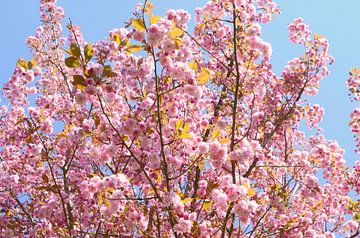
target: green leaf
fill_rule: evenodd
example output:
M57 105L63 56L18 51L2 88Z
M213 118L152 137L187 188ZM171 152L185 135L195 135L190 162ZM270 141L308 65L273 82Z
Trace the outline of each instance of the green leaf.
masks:
M71 56L65 59L65 65L70 68L75 68L79 66L80 64L77 58L73 56Z
M77 88L83 90L81 89L85 89L87 85L86 81L83 76L79 75L74 75L73 77L74 81L73 79L73 85L77 87Z
M92 59L93 55L93 49L91 44L89 43L84 47L84 51L85 61L86 63L90 61Z
M112 69L110 65L105 65L104 68L102 76L105 77L114 77L118 75L116 73L112 71Z
M72 43L70 47L69 52L72 56L79 57L80 57L81 53L80 49L78 45L74 43Z
M105 65L103 71L103 76L107 77L108 76L109 76L112 71L111 66L109 65Z

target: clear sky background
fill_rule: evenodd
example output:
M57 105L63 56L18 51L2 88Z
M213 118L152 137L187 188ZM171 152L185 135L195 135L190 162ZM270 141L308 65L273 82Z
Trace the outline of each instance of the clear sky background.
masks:
M354 146L353 137L348 126L349 116L354 107L360 106L350 102L346 82L350 68L354 66L360 66L360 16L359 12L360 6L360 0L345 0L341 2L333 0L277 0L283 13L275 17L273 23L265 25L263 29L263 38L271 43L273 47L272 63L275 72L279 73L289 60L301 54L302 48L292 44L288 39L287 24L296 18L301 17L310 25L312 31L325 36L330 42L330 53L335 57L335 64L330 67L331 75L322 81L318 95L311 99L311 103L317 103L325 108L325 116L322 124L325 136L329 139L335 139L347 150L346 159L352 165L357 158L353 151ZM0 0L0 51L2 55L0 59L0 85L7 81L11 74L19 57L30 58L29 51L24 43L27 36L34 34L36 28L40 23L38 10L40 1L34 0ZM107 36L109 30L123 26L124 21L131 15L137 0L58 0L58 5L64 6L66 17L72 20L73 24L80 25L86 41L94 42ZM163 15L167 9L172 8L176 9L180 8L187 9L193 16L193 10L196 6L200 6L206 1L202 0L153 0L157 15Z

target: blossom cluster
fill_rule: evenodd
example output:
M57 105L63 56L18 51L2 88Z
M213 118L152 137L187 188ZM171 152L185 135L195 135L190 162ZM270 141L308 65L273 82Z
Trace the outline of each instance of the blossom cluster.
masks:
M319 104L310 106L304 96L316 95L321 80L329 74L328 65L334 62L328 51L329 43L323 36L312 34L302 19L297 19L288 26L290 41L304 46L304 54L290 60L280 75L273 72L271 62L272 46L261 37L261 25L270 22L280 11L274 0L230 0L208 1L204 6L195 9L195 29L189 29L190 14L184 10L169 10L162 16L154 15L152 2L147 1L136 6L134 14L123 28L112 29L107 37L91 44L83 37L80 27L71 22L62 30L64 11L52 0L41 0L41 24L27 42L32 51L33 60L19 60L13 74L4 86L4 96L9 99L9 106L2 106L0 112L0 232L3 237L265 237L333 237L337 234L358 235L359 203L349 195L354 191L359 195L359 164L351 170L344 158L345 151L337 142L328 140L321 134L320 124L324 110ZM302 120L310 127L318 129L315 135L307 138L301 128ZM352 113L352 130L358 134L359 111ZM356 93L356 75L349 80L350 87Z

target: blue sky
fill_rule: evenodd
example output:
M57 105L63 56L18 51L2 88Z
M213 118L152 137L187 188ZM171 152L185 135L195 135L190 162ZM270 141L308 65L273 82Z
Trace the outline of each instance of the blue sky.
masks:
M352 152L354 147L353 136L348 127L349 115L356 104L350 102L346 85L349 69L353 66L360 66L360 32L358 28L360 21L360 15L358 11L360 7L360 0L346 0L340 5L339 1L319 0L280 0L276 2L281 6L282 14L278 15L273 23L263 27L263 37L272 44L273 48L272 60L274 71L279 73L287 61L302 53L302 48L292 44L288 41L287 24L297 17L302 17L310 26L312 31L324 35L330 42L330 52L335 58L335 64L330 67L331 75L322 81L318 96L311 99L311 103L318 103L326 109L322 127L327 138L336 140L347 150L346 158L352 165L356 157ZM39 4L38 0L13 0L9 1L0 1L0 20L1 42L0 47L3 57L0 57L0 84L6 82L11 74L18 57L30 58L29 51L24 43L27 36L34 34L36 27L39 23L39 16L38 12ZM80 25L86 40L92 42L106 37L109 30L122 26L124 21L131 16L134 5L139 1L135 0L58 0L58 4L64 7L66 16L71 18L74 24ZM191 0L153 0L157 14L161 15L169 8L181 8L186 9L193 15L193 8L201 5L206 1L202 0L195 1Z

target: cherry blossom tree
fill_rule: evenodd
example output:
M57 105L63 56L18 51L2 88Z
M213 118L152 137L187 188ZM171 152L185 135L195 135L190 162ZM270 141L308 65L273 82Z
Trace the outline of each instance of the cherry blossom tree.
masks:
M312 33L300 17L288 26L290 42L303 46L303 54L289 61L280 76L274 73L270 62L272 47L261 38L261 25L269 23L280 10L273 0L213 0L194 10L195 29L188 28L190 14L183 10L169 10L162 16L154 16L152 4L147 0L137 5L133 15L124 28L112 29L106 39L91 43L83 39L80 27L70 22L64 30L64 10L53 0L41 0L40 10L42 23L27 41L33 56L30 60L20 59L10 79L4 86L3 91L9 102L8 106L2 105L0 112L0 237L320 237L329 238L340 234L350 237L359 236L359 221L360 163L351 168L344 159L344 149L335 141L329 141L322 134L319 126L324 110L318 104L312 105L305 99L317 93L320 80L329 74L327 67L334 61L328 52L328 41L322 36ZM358 101L360 70L353 69L349 81L349 86ZM352 114L351 130L360 135L360 108ZM299 128L302 121L315 130L315 135L309 137Z

